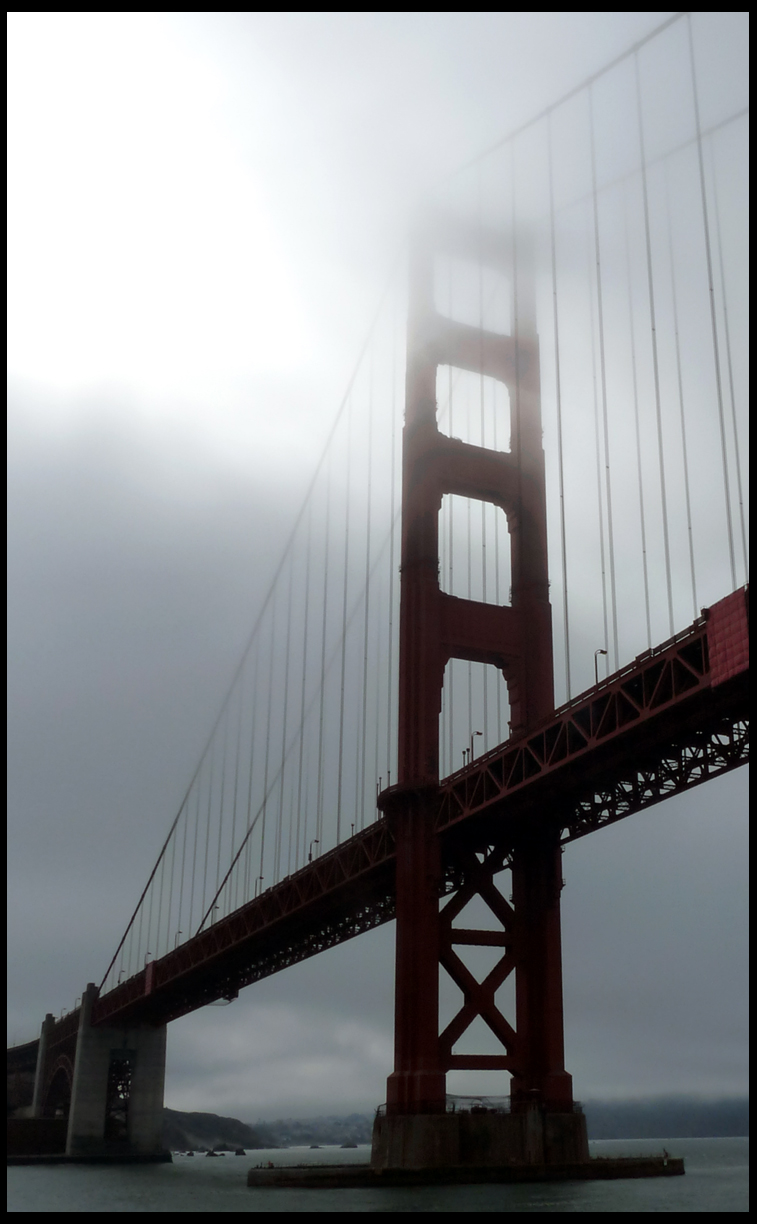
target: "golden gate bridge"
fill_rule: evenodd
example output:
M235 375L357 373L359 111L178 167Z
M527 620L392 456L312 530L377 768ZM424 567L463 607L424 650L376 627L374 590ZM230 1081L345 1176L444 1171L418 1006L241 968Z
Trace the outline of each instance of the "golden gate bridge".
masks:
M373 1148L379 1166L427 1165L447 1111L446 1076L452 1070L488 1071L502 1094L508 1074L512 1116L552 1118L532 1152L522 1131L509 1135L515 1159L545 1164L586 1158L585 1139L563 1054L560 907L562 845L747 762L748 598L742 236L735 204L745 190L746 107L718 95L705 47L696 45L690 14L678 14L653 35L435 188L409 239L409 256L390 280L232 683L143 891L104 973L69 1016L45 1019L40 1039L9 1051L9 1070L33 1072L33 1119L56 1123L67 1154L159 1151L167 1023L391 919L397 922L395 1062ZM445 1026L439 1020L439 965L459 989L460 1007ZM496 948L498 959L481 981L464 964L466 947ZM494 1038L496 1053L468 1053L464 1035L479 1018ZM487 907L486 929L459 925L473 897ZM633 140L616 139L620 114L633 117ZM514 1014L507 1015L501 990L515 979Z

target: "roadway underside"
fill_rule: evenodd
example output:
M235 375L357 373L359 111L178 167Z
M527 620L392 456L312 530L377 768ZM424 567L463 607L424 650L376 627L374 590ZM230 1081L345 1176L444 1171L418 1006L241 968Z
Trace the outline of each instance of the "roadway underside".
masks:
M562 842L575 839L748 762L748 667L713 687L711 681L704 623L699 623L565 707L536 733L487 754L440 784L436 821L444 868L444 892L457 889L466 856L495 848L503 864L519 839L558 826ZM394 918L394 839L390 817L381 816L374 823L150 966L151 976L143 970L95 1002L93 1024L163 1024L220 998L235 998L241 988Z

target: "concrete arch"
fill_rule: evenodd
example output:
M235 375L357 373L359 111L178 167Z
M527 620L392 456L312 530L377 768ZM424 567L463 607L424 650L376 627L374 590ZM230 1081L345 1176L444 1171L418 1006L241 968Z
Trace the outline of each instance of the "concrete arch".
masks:
M67 1118L70 1111L73 1080L73 1066L70 1059L64 1055L59 1055L51 1069L43 1100L42 1109L44 1117L60 1117Z

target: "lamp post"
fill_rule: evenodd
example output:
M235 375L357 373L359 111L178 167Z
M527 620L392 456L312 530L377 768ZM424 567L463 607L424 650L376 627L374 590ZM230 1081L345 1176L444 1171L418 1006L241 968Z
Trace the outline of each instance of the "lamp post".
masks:
M598 686L599 681L598 676L598 655L602 655L607 656L608 653L606 649L598 648L594 653L595 677L595 682Z

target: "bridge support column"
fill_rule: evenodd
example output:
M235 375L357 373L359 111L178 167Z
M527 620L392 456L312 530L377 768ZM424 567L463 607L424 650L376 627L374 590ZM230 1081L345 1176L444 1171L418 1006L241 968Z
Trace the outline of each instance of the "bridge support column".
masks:
M32 1104L29 1117L38 1118L43 1117L44 1103L43 1096L45 1085L49 1039L55 1025L55 1017L49 1012L42 1023L38 1049L34 1083Z
M561 1111L573 1109L572 1078L564 1069L564 1045L560 910L560 897L562 886L560 845L556 832L551 840L542 830L538 841L519 843L512 856L512 875L516 969L516 1023L518 1038L517 1069L512 1077L511 1090L513 1109L523 1108L535 1102L543 1109Z
M77 1042L66 1151L68 1156L121 1158L128 1160L137 1157L167 1158L162 1143L163 1102L165 1070L166 1026L153 1027L113 1028L92 1025L91 1016L98 989L90 983L83 996Z
M505 237L463 227L430 224L415 249L410 289L403 465L403 503L399 665L398 783L379 798L396 838L397 945L395 1021L395 1070L388 1080L386 1114L376 1119L371 1163L378 1168L538 1164L588 1159L584 1118L574 1111L571 1078L564 1070L559 904L561 881L559 844L548 831L533 845L522 830L508 829L508 841L493 846L490 833L451 851L457 894L439 911L442 891L441 849L433 818L439 781L439 720L445 667L452 658L497 666L509 685L511 736L527 734L553 712L552 641L547 556L545 477L540 410L539 353L532 273L522 255L518 263ZM489 503L505 512L511 541L511 601L505 606L451 596L439 586L439 513L446 494ZM439 365L448 365L498 380L507 387L511 406L511 450L504 453L442 435L437 424L436 382ZM486 264L510 278L516 303L512 334L485 331L439 315L435 302L435 256L442 251ZM507 1070L512 1076L512 1111L447 1112L445 1075L447 1070ZM502 1044L503 1054L464 1055L453 1048L476 1017L481 1017ZM503 925L499 933L454 927L451 922L477 892ZM453 945L501 946L501 960L482 982L475 981ZM463 992L463 1006L440 1036L438 1011L440 962ZM513 970L516 977L517 1032L496 1007L495 992ZM513 906L500 895L492 880L508 859L513 869Z
M408 789L396 796L393 807L397 855L396 915L395 1068L387 1083L387 1111L395 1115L444 1113L446 1104L445 1074L440 1065L438 1031L438 984L440 868L439 847L432 822L433 816L425 789Z

